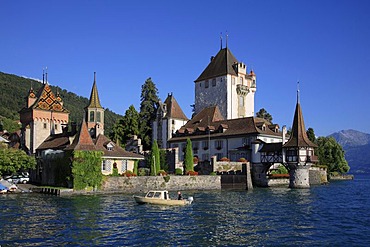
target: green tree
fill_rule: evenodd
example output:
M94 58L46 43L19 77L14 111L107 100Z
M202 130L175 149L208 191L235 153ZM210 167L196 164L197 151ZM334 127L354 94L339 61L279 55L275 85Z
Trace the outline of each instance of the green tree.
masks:
M348 172L350 168L348 165L347 161L345 160L344 153L342 146L332 137L318 137L317 140L318 147L316 150L319 160L319 164L327 166L328 170L329 173L336 172L341 174L346 173Z
M160 168L160 154L157 142L158 141L154 140L152 145L151 154L151 160L150 158L151 166L151 175L154 176L159 172Z
M142 86L141 92L140 117L140 137L144 146L144 150L149 150L152 138L152 124L156 117L156 113L158 106L159 99L158 95L158 91L153 81L149 77Z
M273 119L272 116L263 108L262 108L256 113L256 117L262 118L270 122L271 124Z
M24 151L18 149L8 148L4 146L1 145L0 150L0 175L5 174L10 174L15 173L19 171L31 169L34 169L36 166L36 161L34 157L32 156L27 155Z
M124 116L114 125L110 134L111 139L116 142L120 143L123 147L125 145L130 138L134 135L138 135L139 133L139 113L138 113L133 105L131 105L126 111Z
M74 189L78 190L82 190L88 188L100 188L102 181L102 174L101 170L102 156L103 153L99 151L74 151L73 153L72 170Z
M138 175L138 165L139 161L137 160L135 160L134 163L133 173L136 175Z
M190 171L194 171L193 155L192 144L191 140L188 138L187 137L187 141L185 149L184 158L185 173Z
M314 143L316 143L316 138L313 128L308 128L306 132L309 139L311 141Z
M169 168L168 162L167 161L167 157L166 150L164 149L160 149L160 160L161 170L163 170L167 172L168 172Z

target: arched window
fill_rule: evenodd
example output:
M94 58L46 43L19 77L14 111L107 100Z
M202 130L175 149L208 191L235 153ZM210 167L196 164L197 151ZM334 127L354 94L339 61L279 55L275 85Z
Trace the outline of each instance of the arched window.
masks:
M94 112L92 111L90 111L90 120L88 121L93 122L94 122Z
M97 117L97 122L101 122L101 112L97 112L97 116L96 119Z

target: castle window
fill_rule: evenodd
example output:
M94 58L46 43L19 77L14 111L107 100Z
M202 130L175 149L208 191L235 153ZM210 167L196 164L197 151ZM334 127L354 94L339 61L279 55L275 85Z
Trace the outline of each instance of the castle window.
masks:
M222 140L219 140L215 141L215 147L217 150L221 150L223 147L223 141Z
M55 127L55 130L59 129L57 128L58 126L56 123L54 127Z
M200 89L202 85L200 82L199 85Z
M212 86L215 87L216 85L216 79L213 79L212 82Z
M240 95L239 98L239 106L242 107L244 106L244 96Z
M208 141L203 141L202 144L203 149L206 150L208 149Z
M92 111L90 111L90 120L88 121L93 122L94 122L94 112Z
M244 78L240 77L240 84L243 85L243 79Z
M45 129L47 128L47 124L45 122L43 125L44 130Z
M121 172L126 172L127 170L127 160L122 160Z
M220 82L224 81L223 80L222 76L220 79Z
M172 122L173 126L175 124L175 120L173 118Z
M97 122L101 122L101 113L99 112L97 112Z
M205 88L208 88L209 86L209 81L207 79L205 82Z

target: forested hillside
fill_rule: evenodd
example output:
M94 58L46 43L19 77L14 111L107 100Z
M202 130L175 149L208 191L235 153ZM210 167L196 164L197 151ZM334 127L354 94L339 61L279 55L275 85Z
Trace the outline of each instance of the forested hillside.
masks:
M0 72L0 117L2 117L4 122L9 122L9 119L14 120L19 120L19 115L18 111L27 104L25 98L32 84L35 93L42 85L42 83L38 81ZM74 93L70 92L59 87L51 86L53 93L59 92L64 102L65 107L70 111L69 119L78 123L82 122L84 107L89 103L87 98L79 96ZM117 119L122 117L122 116L113 112L106 108L105 115L105 132L107 136Z

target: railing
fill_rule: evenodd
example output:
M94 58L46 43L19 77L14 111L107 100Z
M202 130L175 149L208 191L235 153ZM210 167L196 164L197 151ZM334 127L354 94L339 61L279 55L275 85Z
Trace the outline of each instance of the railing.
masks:
M249 87L245 85L239 84L237 84L237 88L236 89L238 94L240 95L244 95L244 96L248 94L249 92Z

